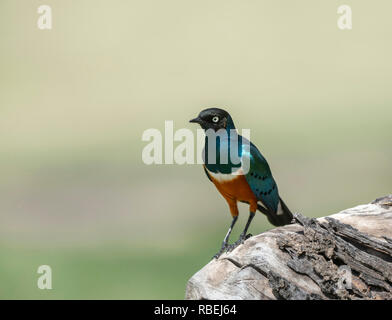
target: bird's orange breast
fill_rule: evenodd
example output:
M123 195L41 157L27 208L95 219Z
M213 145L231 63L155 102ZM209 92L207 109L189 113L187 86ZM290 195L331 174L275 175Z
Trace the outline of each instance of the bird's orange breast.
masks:
M228 200L227 197L231 200L242 201L249 203L252 207L254 204L257 208L257 200L243 174L236 175L230 174L213 173L209 171L209 175L212 181L215 185L219 192Z

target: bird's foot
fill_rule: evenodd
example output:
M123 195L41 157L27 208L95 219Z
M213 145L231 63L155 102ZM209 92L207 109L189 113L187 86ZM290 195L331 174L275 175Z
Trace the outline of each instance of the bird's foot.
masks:
M251 235L253 234L248 234L246 235L242 233L239 238L236 242L230 245L226 242L223 242L223 243L220 250L213 256L213 259L217 259L225 252L230 252L232 251L241 244L242 244L248 239L253 236Z
M221 248L213 257L213 259L217 259L221 256L220 255L226 251L227 251L228 245L228 243L227 242L223 242Z
M248 235L242 234L241 234L238 240L234 243L228 246L226 252L230 252L240 245L244 243L245 241L251 237L252 237L252 234L246 234Z

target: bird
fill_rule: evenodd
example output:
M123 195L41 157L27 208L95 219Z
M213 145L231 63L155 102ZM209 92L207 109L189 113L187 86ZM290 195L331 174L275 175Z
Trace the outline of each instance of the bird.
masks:
M264 214L273 226L283 226L292 222L293 216L290 210L279 196L278 187L273 177L268 163L256 146L244 137L238 134L232 118L228 112L219 108L208 108L201 111L197 117L188 122L200 125L205 132L205 139L203 153L203 167L206 175L226 201L232 218L230 226L224 238L220 249L214 258L218 258L222 253L230 251L252 236L247 234L248 229L254 217L257 210ZM229 246L229 238L239 215L238 202L249 204L249 216L245 226L238 240L233 244ZM231 154L237 155L237 161L232 160Z

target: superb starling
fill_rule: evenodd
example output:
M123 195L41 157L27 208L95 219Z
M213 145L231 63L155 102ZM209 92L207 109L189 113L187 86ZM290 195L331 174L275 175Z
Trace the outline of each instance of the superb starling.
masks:
M224 110L216 108L210 108L201 111L197 118L190 120L190 122L199 124L206 131L205 144L203 152L204 170L207 176L226 200L229 206L232 217L232 222L224 239L220 250L214 257L218 257L225 251L231 250L243 242L251 235L247 235L247 231L257 209L266 215L270 223L276 226L280 226L291 223L293 217L291 212L279 196L278 188L267 162L255 145L237 133L234 123L229 113ZM229 237L239 215L237 204L238 201L249 204L250 214L245 227L237 242L230 246L228 244ZM211 147L208 141L210 138L216 141ZM237 156L237 161L233 161L232 154ZM208 132L216 134L211 136Z

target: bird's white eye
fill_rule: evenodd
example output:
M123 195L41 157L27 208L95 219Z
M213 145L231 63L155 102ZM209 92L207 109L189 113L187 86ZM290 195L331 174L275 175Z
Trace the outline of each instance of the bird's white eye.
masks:
M216 123L219 121L219 117L218 116L214 116L212 119L213 122Z

